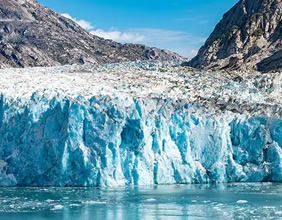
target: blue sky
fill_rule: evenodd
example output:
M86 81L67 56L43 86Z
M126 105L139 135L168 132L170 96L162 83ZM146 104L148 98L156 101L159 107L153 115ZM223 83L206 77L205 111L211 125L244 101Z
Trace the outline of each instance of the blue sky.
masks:
M188 57L193 57L199 48L204 42L214 28L225 12L231 8L238 0L50 0L49 0L39 0L40 3L66 16L75 20L86 29L94 34L123 43L139 43L177 52L182 55Z

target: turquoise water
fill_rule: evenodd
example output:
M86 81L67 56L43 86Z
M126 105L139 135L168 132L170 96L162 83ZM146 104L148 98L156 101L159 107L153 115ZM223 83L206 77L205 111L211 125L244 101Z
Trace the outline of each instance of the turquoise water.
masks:
M128 219L132 220L139 219L241 219L282 219L282 184L274 183L242 183L238 184L204 185L181 185L159 186L128 188L103 189L93 188L0 188L0 219L40 220L41 219L63 219L67 220L71 219Z

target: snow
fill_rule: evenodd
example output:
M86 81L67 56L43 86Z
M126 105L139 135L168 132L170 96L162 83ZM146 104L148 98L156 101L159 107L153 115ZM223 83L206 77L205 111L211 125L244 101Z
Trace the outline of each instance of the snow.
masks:
M76 98L79 96L86 98L90 98L96 95L101 95L113 97L154 98L169 98L181 100L184 99L188 103L207 103L211 105L221 105L228 104L229 110L240 110L239 103L243 106L247 103L249 108L271 106L267 113L272 113L274 107L281 108L282 101L281 99L282 85L282 73L263 74L257 73L230 73L191 71L184 68L171 66L169 63L157 62L138 62L136 63L129 63L100 65L87 65L81 66L77 65L69 66L42 68L8 69L0 70L1 78L0 85L1 93L11 97L30 98L33 93L36 93L50 97L60 94L72 98Z
M111 64L98 66L92 65L43 68L9 69L0 70L1 77L0 84L0 186L113 186L188 183L282 181L282 107L281 103L282 73L265 74L253 73L222 73L194 71L181 67L174 67L168 63L152 62L139 62L135 63Z

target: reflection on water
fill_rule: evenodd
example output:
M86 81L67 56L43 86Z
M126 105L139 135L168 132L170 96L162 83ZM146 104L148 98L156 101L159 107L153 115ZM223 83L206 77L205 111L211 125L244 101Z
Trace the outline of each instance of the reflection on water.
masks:
M245 183L243 184L199 185L179 185L126 188L105 189L91 188L0 188L0 219L19 219L23 220L44 219L63 219L67 220L74 219L128 219L132 220L139 219L209 219L215 218L220 219L277 219L282 218L282 184L274 183Z

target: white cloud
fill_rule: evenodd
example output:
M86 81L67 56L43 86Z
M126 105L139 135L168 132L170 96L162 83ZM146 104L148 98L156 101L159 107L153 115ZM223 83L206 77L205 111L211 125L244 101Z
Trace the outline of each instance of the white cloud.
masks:
M133 42L152 43L156 42L159 43L171 42L182 41L187 41L195 43L201 43L205 42L205 38L194 37L185 32L168 30L161 29L139 28L140 29L134 28L136 29L129 29L125 32L121 32L117 30L113 30L107 31L100 29L90 31L91 34L104 38L109 39L120 42L130 42L135 43Z
M196 43L200 43L205 42L205 38L194 37L189 34L186 32L169 30L161 29L157 29L144 28L140 29L130 29L129 31L133 33L139 33L139 34L144 36L144 41L142 42L165 42L184 41L188 41Z
M161 48L165 48L172 51L176 52L186 57L193 58L197 53L197 49L191 49L198 47L205 42L206 38L197 37L193 36L188 33L184 31L179 31L162 29L142 28L133 28L122 31L112 28L108 30L98 29L94 29L94 25L87 21L83 20L79 20L64 12L63 16L72 20L88 31L92 34L103 38L113 40L122 43L140 43L145 44L149 46L155 46ZM186 20L190 18L182 18ZM203 21L204 23L208 21Z
M140 33L135 33L125 32L123 33L119 31L105 31L101 29L97 29L97 30L90 31L91 34L107 39L109 39L120 42L144 42L145 38L144 36L139 34Z
M189 57L193 57L197 55L198 51L199 50L193 49L189 51L188 56Z
M197 23L202 24L206 24L211 22L208 20L202 20Z
M188 58L192 58L196 56L198 52L198 49L192 49L188 47L190 46L185 47L185 46L182 48L171 48L171 50L177 53L182 55L183 56Z
M61 15L67 18L72 20L78 24L83 28L87 30L90 30L94 28L90 22L83 20L78 20L75 18L74 18L70 15L66 13L65 13Z
M197 55L198 49L192 49L197 45L201 45L205 42L206 38L196 37L192 36L186 32L177 31L160 29L152 29L146 28L140 29L128 29L125 33L117 30L111 30L107 31L100 29L89 31L94 35L107 39L110 39L118 42L125 43L141 43L145 44L149 46L156 46L161 48L165 48L178 53L185 57L191 58ZM183 45L183 47L179 47L179 45ZM192 48L191 49L191 45L195 45Z
M161 42L173 41L178 40L182 40L187 39L188 35L186 33L178 31L167 30L161 29L156 29L145 28L141 29L132 29L130 30L141 34L145 36L146 41L150 42L154 41Z

